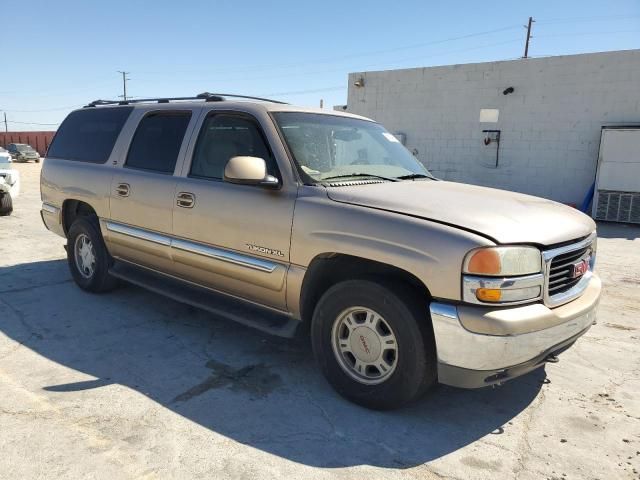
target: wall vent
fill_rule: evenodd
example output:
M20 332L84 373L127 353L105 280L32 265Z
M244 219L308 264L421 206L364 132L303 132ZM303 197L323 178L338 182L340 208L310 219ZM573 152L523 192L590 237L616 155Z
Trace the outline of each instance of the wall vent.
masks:
M627 192L603 190L598 190L596 213L596 220L630 223L640 224L640 192Z

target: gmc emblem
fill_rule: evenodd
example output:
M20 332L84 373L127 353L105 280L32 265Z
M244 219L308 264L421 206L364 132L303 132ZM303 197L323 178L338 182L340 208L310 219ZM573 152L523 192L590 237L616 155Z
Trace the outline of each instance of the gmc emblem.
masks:
M589 266L589 259L587 258L588 259L584 259L579 262L572 265L573 268L572 273L572 278L577 278L584 275L588 270Z

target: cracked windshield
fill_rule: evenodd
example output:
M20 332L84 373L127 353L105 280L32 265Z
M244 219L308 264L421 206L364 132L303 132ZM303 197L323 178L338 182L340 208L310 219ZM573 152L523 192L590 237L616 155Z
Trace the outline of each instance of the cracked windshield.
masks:
M320 182L343 181L353 178L367 178L394 181L405 179L426 178L433 178L427 170L396 138L379 124L369 121L335 116L301 113L278 112L274 115L287 143L307 182Z

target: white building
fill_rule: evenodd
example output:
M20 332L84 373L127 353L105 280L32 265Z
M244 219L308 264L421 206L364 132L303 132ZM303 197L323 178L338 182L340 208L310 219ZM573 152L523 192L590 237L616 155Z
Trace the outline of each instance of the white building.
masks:
M403 135L407 146L437 176L443 179L508 189L549 198L567 203L580 204L595 178L601 126L640 124L640 50L610 52L460 65L355 73L350 73L347 110L379 121L394 133ZM483 130L500 130L500 141L485 146ZM480 122L482 109L484 120L497 116L496 123ZM499 156L496 164L496 148Z

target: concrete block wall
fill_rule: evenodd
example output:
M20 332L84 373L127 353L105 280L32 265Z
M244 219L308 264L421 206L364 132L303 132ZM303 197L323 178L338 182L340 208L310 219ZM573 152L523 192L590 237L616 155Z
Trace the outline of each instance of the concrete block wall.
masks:
M394 133L405 133L408 150L418 149L417 157L439 178L517 191L579 205L595 178L601 127L607 125L640 124L640 50L621 51L484 63L373 72L350 73L347 111L376 119ZM495 168L496 143L484 146L482 129L501 129L499 166ZM479 123L479 115L482 108L499 109L499 121L495 123ZM354 81L364 78L364 87L354 87ZM514 87L514 93L503 95L503 90Z

